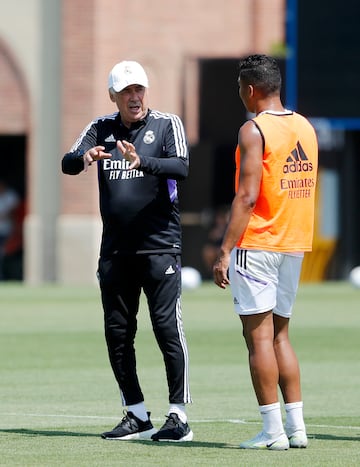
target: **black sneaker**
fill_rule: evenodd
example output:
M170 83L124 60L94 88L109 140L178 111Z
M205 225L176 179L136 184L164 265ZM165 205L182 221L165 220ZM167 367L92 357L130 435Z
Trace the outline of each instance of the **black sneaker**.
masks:
M157 432L153 426L150 420L150 412L148 412L148 420L144 422L135 416L132 412L128 412L124 411L125 415L118 425L111 431L102 433L101 437L104 439L113 440L150 440L152 435Z
M193 437L193 433L190 429L188 423L183 423L181 421L176 413L170 413L167 417L165 424L161 427L159 431L151 436L152 441L164 441L177 442L192 441Z

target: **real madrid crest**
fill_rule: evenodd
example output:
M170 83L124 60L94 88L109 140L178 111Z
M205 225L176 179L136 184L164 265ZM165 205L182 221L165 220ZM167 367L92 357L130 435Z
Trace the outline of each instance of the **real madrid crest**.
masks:
M145 144L150 144L154 142L155 138L154 132L151 130L147 130L145 134L143 140Z

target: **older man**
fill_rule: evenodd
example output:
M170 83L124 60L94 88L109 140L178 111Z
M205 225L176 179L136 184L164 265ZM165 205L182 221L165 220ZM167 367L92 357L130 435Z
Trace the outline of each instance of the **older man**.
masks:
M178 202L177 181L187 178L189 163L188 147L182 122L178 116L148 109L148 79L145 71L139 63L132 61L122 61L114 66L109 75L108 83L109 97L119 110L113 114L100 117L90 123L83 131L69 152L63 158L62 169L65 174L77 174L93 165L97 166L100 195L100 208L103 224L103 230L98 271L105 322L105 333L110 361L121 394L123 406L127 407L124 417L113 430L102 434L104 439L144 439L180 441L192 441L193 434L189 427L184 405L191 402L188 375L188 353L181 315L181 229ZM151 423L137 375L134 343L137 326L137 317L141 289L145 293L155 336L164 358L169 394L169 411L164 425L157 432Z

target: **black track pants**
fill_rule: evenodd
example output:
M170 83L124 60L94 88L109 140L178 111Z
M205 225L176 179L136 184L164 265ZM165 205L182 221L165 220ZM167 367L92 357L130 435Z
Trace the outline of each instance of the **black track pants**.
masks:
M137 328L137 316L141 290L145 293L147 300L152 324L155 336L164 358L168 385L170 403L191 403L191 398L189 390L188 371L188 351L182 323L181 308L181 275L180 256L168 254L151 254L149 255L117 256L110 259L100 259L98 271L104 312L105 334L110 361L115 377L119 385L124 405L134 404L144 400L137 374L134 341Z

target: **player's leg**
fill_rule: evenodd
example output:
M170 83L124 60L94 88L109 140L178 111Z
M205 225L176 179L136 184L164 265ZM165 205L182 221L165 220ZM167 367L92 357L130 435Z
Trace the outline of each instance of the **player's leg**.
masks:
M240 317L243 325L243 331L249 354L249 364L252 381L263 423L263 431L253 438L240 444L240 447L246 449L259 449L286 450L289 446L283 427L280 406L278 399L277 389L279 374L276 357L273 345L273 337L274 333L273 329L272 312L265 312L260 314Z
M116 258L109 260L100 260L98 270L104 314L104 320L105 334L110 362L122 396L122 404L129 409L118 425L110 431L102 434L103 439L127 440L132 439L148 439L156 432L150 420L150 414L146 410L143 396L138 379L136 368L136 360L134 342L137 326L137 315L139 303L141 278L139 276L139 268L137 264L138 259L132 258Z
M181 265L179 256L167 254L162 255L149 255L148 260L150 264L146 269L148 273L144 281L144 289L148 302L154 333L164 359L168 385L170 406L167 420L165 424L153 438L155 440L187 441L191 440L193 435L187 423L187 418L184 405L191 402L189 387L189 367L188 350L182 321L181 298Z
M273 316L274 324L274 348L278 364L279 372L279 384L285 404L286 416L286 420L285 429L290 441L290 447L307 447L307 441L306 431L303 416L303 405L301 392L300 371L298 360L289 338L289 323L297 291L301 269L302 257L285 255L279 271L279 281L277 303Z
M288 331L289 323L289 319L277 315L273 315L274 325L274 348L279 370L279 384L283 397L285 403L296 402L301 400L300 375L298 360L290 341Z
M119 384L126 405L136 403L143 400L136 372L136 361L134 343L137 327L137 316L141 286L137 283L135 271L131 271L135 262L123 257L122 259L100 260L98 273L100 282L101 296L104 312L104 320L105 334L111 365L116 379Z
M285 429L290 443L290 447L297 448L305 448L308 443L303 415L303 405L301 393L300 376L300 371L297 357L291 344L289 339L288 332L289 319L274 315L274 324L275 332L274 347L278 364L279 372L279 384L285 404L286 418Z
M243 333L246 343L248 351L250 372L253 385L259 405L263 405L272 404L278 401L277 389L279 374L275 352L274 353L273 341L274 333L272 311L255 315L245 316L247 315L240 316L243 327Z
M235 312L239 314L243 325L243 333L249 353L249 359L250 371L255 392L260 405L271 404L278 401L277 391L278 375L277 363L273 345L274 334L272 310L276 303L276 291L279 261L278 255L266 252L238 249L232 251L229 270L231 287L235 305Z
M289 444L283 428L280 406L277 392L279 373L273 344L274 334L272 309L276 302L277 273L279 260L278 255L266 252L243 250L236 249L232 252L230 266L230 276L231 288L234 298L235 310L240 316L243 327L243 333L248 350L250 371L253 385L259 405L259 409L263 422L263 429L257 436L240 444L240 448L251 449L260 449L283 450L288 449Z

